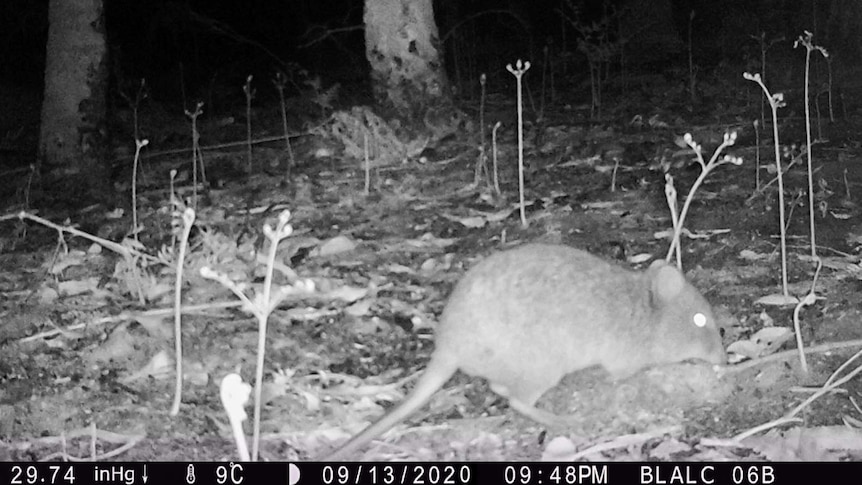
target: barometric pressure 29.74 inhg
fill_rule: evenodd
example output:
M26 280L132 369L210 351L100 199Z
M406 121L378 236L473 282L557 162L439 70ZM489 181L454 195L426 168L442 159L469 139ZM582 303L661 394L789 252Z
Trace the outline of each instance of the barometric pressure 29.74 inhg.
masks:
M77 479L74 464L68 464L34 465L15 464L10 467L9 472L9 485L30 485L43 484L50 485L61 484L74 485Z

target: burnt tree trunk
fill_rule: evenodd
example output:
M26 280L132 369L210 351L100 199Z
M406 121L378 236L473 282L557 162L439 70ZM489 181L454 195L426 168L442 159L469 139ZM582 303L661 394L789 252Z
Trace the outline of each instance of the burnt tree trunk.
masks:
M45 179L52 189L71 197L84 197L88 199L104 200L110 196L110 187L104 148L106 142L103 135L106 113L106 48L103 19L103 5L101 0L49 0L49 27L46 48L45 86L41 115L39 158Z
M448 83L442 61L438 30L434 18L432 0L365 0L364 20L365 24L366 56L370 64L372 88L376 101L385 107L392 108L401 115L410 117L423 111L425 107L449 103Z

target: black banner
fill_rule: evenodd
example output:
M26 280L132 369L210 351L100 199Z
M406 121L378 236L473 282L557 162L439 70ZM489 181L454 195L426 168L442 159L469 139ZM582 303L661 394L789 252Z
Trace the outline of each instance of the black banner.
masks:
M56 462L52 463L1 463L0 484L17 485L133 485L142 484L234 485L279 484L337 485L460 485L473 484L532 485L771 485L834 483L862 483L862 462L844 463L776 463L771 462L669 463L626 462L538 463L482 463L466 462L450 463L386 462L313 463L263 462L157 462L153 463L131 462L77 463Z

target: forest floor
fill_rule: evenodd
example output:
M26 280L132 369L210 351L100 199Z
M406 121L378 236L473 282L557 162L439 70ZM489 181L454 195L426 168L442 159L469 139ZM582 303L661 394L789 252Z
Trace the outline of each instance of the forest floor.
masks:
M453 286L466 271L491 252L533 241L575 246L626 266L642 268L667 254L672 223L665 197L665 173L672 175L681 204L701 169L690 149L676 140L690 132L709 158L726 132L737 131L737 143L724 151L743 158L743 164L717 166L694 195L681 245L685 274L714 306L732 362L718 373L704 365L679 364L646 370L618 383L596 370L571 376L541 399L539 407L568 411L577 418L570 428L547 429L518 415L481 380L458 374L424 409L352 458L361 459L472 460L570 459L579 451L589 460L824 460L862 458L862 379L856 377L797 410L862 344L862 293L860 289L862 116L822 123L813 150L816 242L822 270L811 260L804 118L783 117L781 127L785 174L789 293L801 299L813 290L818 300L800 310L801 340L809 350L807 374L801 367L793 329L794 304L777 305L771 296L782 293L778 203L771 125L756 137L750 120L761 116L745 106L701 113L629 99L626 106L650 106L640 113L620 109L592 122L587 111L562 106L526 128L524 155L527 228L519 220L515 103L495 96L483 119L504 124L498 133L499 195L485 177L474 186L474 168L479 155L478 104L464 103L474 128L437 140L420 155L370 168L367 187L363 162L345 154L344 141L317 131L294 138L290 156L282 141L253 144L251 174L247 171L246 123L226 116L201 129L208 186L192 197L187 118L141 110L141 125L151 127L137 188L138 243L131 239L130 150L119 153L118 207L46 205L37 215L56 224L122 244L132 256L124 257L96 242L13 216L0 221L0 353L0 460L97 459L142 460L234 460L238 457L218 392L223 376L235 372L254 384L259 325L224 285L199 275L205 265L247 285L246 293L261 292L269 247L261 229L287 208L294 232L277 247L276 288L310 279L315 291L286 299L269 317L262 398L261 457L268 461L317 459L403 398L432 351L434 326ZM179 415L169 415L174 392L174 299L177 209L195 207L195 224L185 262L182 327L184 384ZM279 108L257 111L254 130L256 138L278 137L281 125ZM5 215L36 214L12 190L5 190ZM740 433L784 417L799 418L744 438ZM170 203L169 169L180 171L174 184L184 202Z

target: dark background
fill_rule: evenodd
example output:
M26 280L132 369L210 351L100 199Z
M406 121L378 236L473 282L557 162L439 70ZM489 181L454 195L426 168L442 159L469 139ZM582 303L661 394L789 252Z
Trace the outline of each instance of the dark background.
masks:
M362 26L363 2L355 0L105 0L105 15L111 55L112 87L146 78L153 100L167 101L197 94L216 85L239 87L249 73L269 79L275 70L305 69L320 76L326 85L337 82L362 89L367 77ZM806 29L815 31L815 42L830 49L831 54L853 65L857 64L860 40L851 26L862 23L831 15L831 2L808 0L673 0L674 18L680 39L685 43L690 11L695 10L693 37L694 62L703 70L759 59L759 48L752 36L765 32L768 40L783 36L787 40L769 51L772 59L793 58L801 62L805 55L792 51L792 41ZM574 51L575 33L569 29L567 46L562 46L560 0L501 1L497 0L436 0L435 10L440 36L446 38L447 69L452 70L450 44L456 39L468 39L480 63L476 68L485 72L500 71L515 58L538 60L546 42ZM0 4L0 83L41 90L47 30L47 0L3 0ZM653 70L687 65L687 53L669 53L662 63L642 67ZM597 18L602 12L602 1L572 1L583 9L584 18ZM585 60L574 58L585 67L572 78L587 78ZM328 29L344 29L325 37ZM847 15L855 15L856 8L847 9Z

